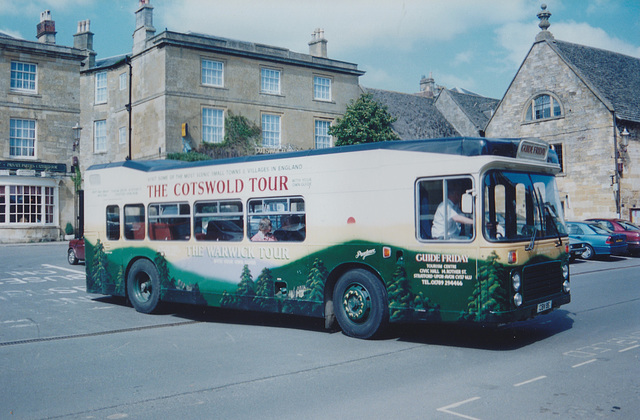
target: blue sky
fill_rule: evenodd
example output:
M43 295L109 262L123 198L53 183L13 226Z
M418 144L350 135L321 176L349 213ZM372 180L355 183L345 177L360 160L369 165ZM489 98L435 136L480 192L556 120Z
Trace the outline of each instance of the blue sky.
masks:
M308 43L315 28L324 28L329 58L355 63L367 73L359 80L366 87L410 93L418 92L420 78L431 73L437 84L450 88L460 87L494 99L502 97L539 31L537 14L543 1L520 0L253 0L215 1L211 0L151 0L154 10L154 26L158 34L166 29L179 32L196 32L287 48L297 52L308 53ZM41 11L50 10L56 25L58 44L72 46L78 20L90 19L98 59L130 52L138 0L0 0L0 31L34 41ZM552 14L550 31L557 39L610 50L640 58L640 0L544 0Z

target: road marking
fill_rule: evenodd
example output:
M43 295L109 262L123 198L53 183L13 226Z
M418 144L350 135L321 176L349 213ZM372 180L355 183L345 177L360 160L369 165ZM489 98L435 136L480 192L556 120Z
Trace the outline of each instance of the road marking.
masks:
M597 359L593 359L586 361L572 366L573 369L574 368L581 367L581 366L589 364L597 361Z
M621 350L619 350L619 353L625 352L636 348L640 347L640 345L635 345Z
M520 383L512 385L515 387L517 387L535 382L544 379L548 377L543 375Z
M77 274L85 274L85 272L84 271L80 271L64 267L57 266L53 265L46 264L42 264L43 267L52 268L58 269L59 270L71 272Z
M478 419L473 417L450 411L450 409L455 408L476 400L480 399L480 397L475 397L456 403L440 408L436 410L442 412L449 414L462 418L464 418L470 420L480 420Z

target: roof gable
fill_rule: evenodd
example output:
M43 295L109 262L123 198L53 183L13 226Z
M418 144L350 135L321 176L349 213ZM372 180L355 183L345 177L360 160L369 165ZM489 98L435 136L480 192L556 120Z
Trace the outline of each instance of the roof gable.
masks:
M614 52L562 41L547 41L550 46L570 65L604 103L613 108L617 118L630 121L640 122L640 59Z
M374 100L387 107L388 112L397 119L392 125L393 129L402 140L449 137L455 137L460 135L455 129L440 112L436 107L434 99L416 95L369 88L364 88L365 92L372 94Z
M484 130L490 118L497 107L500 100L467 93L463 93L452 90L448 90L448 92L452 98L458 105L462 111L466 114L470 121L479 129Z

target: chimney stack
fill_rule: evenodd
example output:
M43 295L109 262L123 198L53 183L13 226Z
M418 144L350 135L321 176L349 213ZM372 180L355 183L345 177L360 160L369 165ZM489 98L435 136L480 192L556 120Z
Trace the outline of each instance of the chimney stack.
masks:
M132 52L134 56L146 49L146 41L155 35L155 29L153 26L153 7L150 3L150 0L140 0L138 9L135 13L136 17L136 28L133 34L133 47Z
M46 10L41 13L40 18L40 22L37 26L37 38L39 42L43 43L52 44L56 44L56 37L55 22L51 18L51 10Z
M74 48L84 50L87 55L87 59L85 61L88 65L89 69L95 65L95 58L97 54L93 50L93 38L94 34L90 30L90 20L78 21L77 32L74 36Z
M324 37L324 29L316 28L314 32L311 35L312 39L309 43L309 54L315 57L327 58L327 45L328 41Z
M423 75L420 81L420 95L423 96L433 98L435 93L435 82L432 76L431 71L428 78Z

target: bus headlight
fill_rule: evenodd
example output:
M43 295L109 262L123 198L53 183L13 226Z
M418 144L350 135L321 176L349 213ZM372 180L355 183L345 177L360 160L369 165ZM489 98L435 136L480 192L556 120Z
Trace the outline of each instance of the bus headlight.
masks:
M515 271L513 271L511 275L513 290L517 292L520 290L521 284L521 277L519 272Z
M513 301L516 307L518 307L522 305L523 301L522 295L520 293L516 293L513 298Z
M570 284L569 280L565 280L563 284L563 289L565 293L569 293L570 291Z

